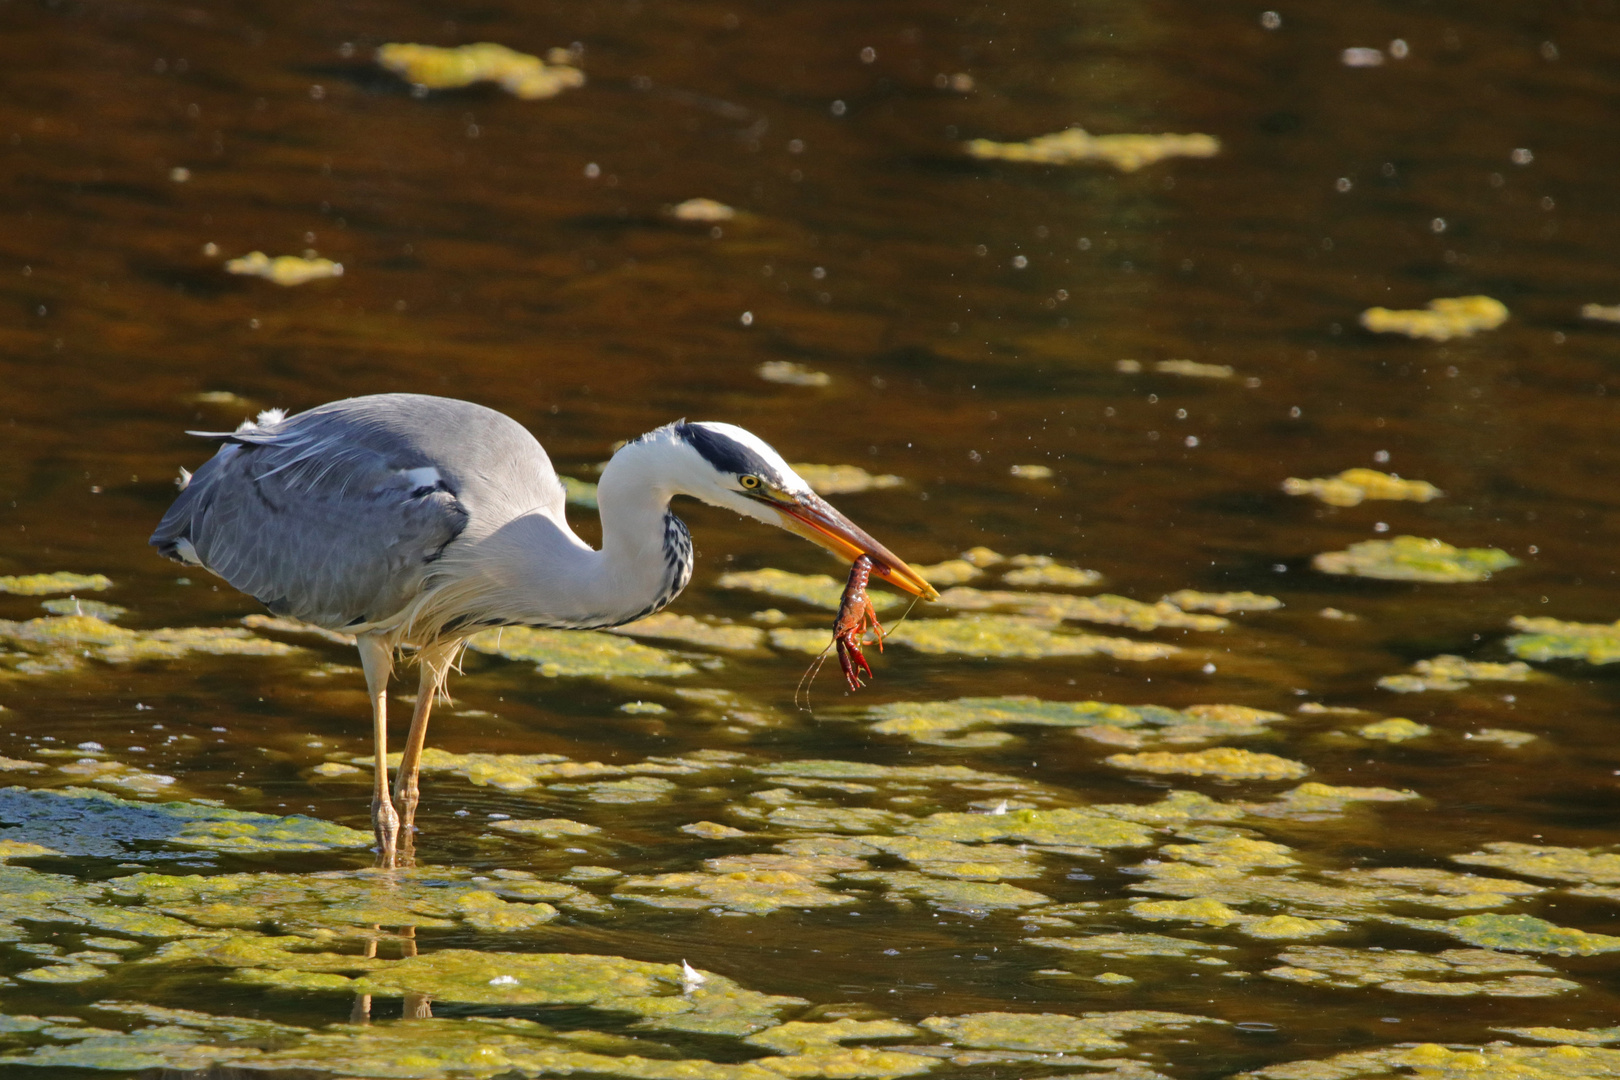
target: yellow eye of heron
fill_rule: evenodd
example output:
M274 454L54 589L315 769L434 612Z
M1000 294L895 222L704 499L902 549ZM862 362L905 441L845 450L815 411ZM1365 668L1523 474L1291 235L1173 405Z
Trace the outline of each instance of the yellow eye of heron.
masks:
M744 475L740 477L740 484L746 489L754 489L760 486L761 482L758 476L751 475Z

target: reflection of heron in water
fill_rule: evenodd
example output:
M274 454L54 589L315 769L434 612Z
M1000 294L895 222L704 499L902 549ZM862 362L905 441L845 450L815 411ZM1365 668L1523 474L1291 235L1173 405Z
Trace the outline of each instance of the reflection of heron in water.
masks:
M356 635L373 710L377 770L372 811L381 865L393 866L401 822L409 832L418 800L418 773L429 711L467 637L487 627L603 628L631 622L665 607L691 579L692 549L687 527L668 509L671 497L685 494L792 531L849 560L866 553L883 579L930 600L938 594L917 573L819 497L766 442L729 424L676 422L637 438L616 452L599 479L602 550L583 543L566 523L564 490L544 450L528 431L503 414L465 401L394 393L333 402L288 418L274 409L230 433L200 433L225 445L191 477L149 541L168 557L209 570L279 614ZM396 648L415 645L421 686L391 802L386 769L386 690Z

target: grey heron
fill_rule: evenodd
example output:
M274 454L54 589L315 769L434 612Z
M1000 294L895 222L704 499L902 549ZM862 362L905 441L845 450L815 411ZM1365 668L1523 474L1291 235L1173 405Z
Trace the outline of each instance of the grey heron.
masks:
M410 394L386 394L339 400L290 416L270 409L231 432L192 432L224 444L193 474L181 473L182 491L149 540L163 555L211 572L279 614L356 636L371 704L376 759L372 813L380 866L395 866L401 828L408 838L419 799L418 773L430 709L468 636L488 627L603 628L629 623L666 607L691 579L692 549L687 527L669 510L672 497L684 494L791 531L849 560L868 554L880 578L928 600L938 594L919 574L822 499L767 442L726 423L677 421L636 438L615 452L599 478L600 551L578 538L566 522L564 490L544 449L528 430L502 413L465 401ZM398 651L413 646L420 670L418 698L390 799L387 766L387 687Z

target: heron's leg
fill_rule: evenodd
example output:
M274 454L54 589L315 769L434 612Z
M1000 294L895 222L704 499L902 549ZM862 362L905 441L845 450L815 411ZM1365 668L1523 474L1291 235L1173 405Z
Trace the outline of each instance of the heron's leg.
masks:
M378 847L377 866L392 869L396 864L397 841L399 832L399 817L389 797L387 762L387 728L386 685L392 670L392 650L380 636L367 634L360 637L358 643L373 713L375 765L372 819Z
M442 691L460 642L440 643L423 647L417 657L420 670L418 697L395 785L395 805L401 816L406 843L410 845L415 812L419 802L419 772L429 716L436 696Z

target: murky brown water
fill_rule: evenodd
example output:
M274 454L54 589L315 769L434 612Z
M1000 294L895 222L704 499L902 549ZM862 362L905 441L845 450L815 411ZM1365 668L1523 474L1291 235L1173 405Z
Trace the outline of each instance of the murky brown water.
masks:
M425 865L560 876L584 862L635 875L700 872L705 858L763 852L798 835L759 813L800 802L906 813L1153 802L1174 788L1256 804L1298 783L1145 775L1104 762L1123 748L1033 726L994 746L949 747L871 731L866 706L1007 694L1176 707L1234 703L1290 716L1242 746L1305 763L1311 782L1417 791L1312 819L1257 815L1222 826L1291 848L1304 877L1360 867L1509 873L1451 861L1493 841L1608 849L1616 822L1613 675L1573 660L1538 665L1538 678L1398 696L1374 684L1438 653L1501 662L1512 615L1608 623L1620 616L1614 484L1620 327L1580 317L1583 303L1617 304L1620 18L1611 0L1542 5L1354 4L1279 13L1186 3L1026 5L1005 13L931 6L526 5L30 3L0 3L0 361L4 366L0 573L104 572L127 627L233 626L255 603L154 556L144 541L173 494L172 477L207 454L184 430L229 427L254 410L391 390L463 396L504 410L537 433L562 471L586 477L616 442L681 416L742 423L797 461L856 464L908 483L833 501L909 560L934 563L978 544L1100 570L1104 591L1150 602L1178 588L1268 593L1286 604L1214 632L1068 627L1184 647L1169 660L991 659L890 646L858 699L823 672L812 716L793 707L805 654L764 648L734 655L650 640L711 664L677 680L543 679L531 665L473 653L430 742L454 753L556 754L623 767L715 749L747 756L637 802L604 802L602 791L481 786L446 772L427 774L419 853ZM693 966L833 1010L781 1012L784 1020L1155 1009L1251 1024L1134 1037L1123 1057L1191 1079L1412 1041L1487 1044L1505 1027L1610 1025L1617 1005L1611 959L1519 950L1574 985L1539 998L1313 985L1268 975L1298 945L1442 951L1464 942L1410 922L1468 915L1394 900L1371 914L1275 899L1230 902L1245 916L1339 917L1347 926L1306 943L1133 914L1144 872L1165 855L1139 845L1083 857L1037 852L1039 902L989 908L832 879L854 902L742 916L613 900L518 934L424 927L419 948L590 953ZM366 702L352 649L284 636L308 653L106 663L0 680L0 755L44 765L7 774L29 788L82 783L63 747L174 779L167 796L367 827L366 784L309 771L368 752ZM112 999L321 1028L349 1020L353 993L246 984L224 965L143 965L159 933L97 979L0 983L0 1010L131 1029L92 1007ZM378 43L487 41L539 54L578 42L589 83L550 100L524 102L488 86L419 96L370 61ZM798 626L821 625L810 607L717 585L730 569L840 572L796 539L688 504L699 567L676 612L743 622L774 604ZM1221 153L1139 169L971 161L963 139L1022 140L1078 124L1095 133L1208 132ZM1409 584L1322 575L1310 556L1401 533L1508 551L1523 563L1480 584ZM367 866L367 852L193 853L158 845L19 864L91 882L133 873L306 872ZM746 769L810 758L994 772L975 786L795 789ZM1479 293L1511 309L1502 328L1439 344L1362 331L1359 312ZM1445 498L1337 508L1280 493L1284 477L1325 477L1357 465L1433 481ZM1130 932L1234 947L1222 968L1175 957L1112 959L1029 944L1029 937ZM1615 899L1569 886L1599 876L1491 907L1597 933L1616 932ZM565 1029L626 1030L614 1010L438 998L436 1017L519 1016ZM308 250L343 263L343 277L289 288L223 272L225 258ZM66 915L27 922L0 958L11 977L80 947L85 925ZM1079 1058L928 1058L934 1075L1041 1076L1073 1072ZM515 838L489 829L492 814L587 821L603 831L578 841ZM736 1063L764 1053L732 1038L662 1035L670 1056ZM672 221L668 207L701 195L741 211L718 227ZM1392 745L1353 732L1389 715L1430 725L1430 736ZM783 359L832 376L824 388L767 382L755 370ZM704 819L745 828L758 842L694 838L675 827ZM1233 367L1223 380L1153 371L1170 358ZM383 1051L343 1075L420 1075ZM38 597L0 596L0 617L38 617ZM1490 727L1535 735L1520 748L1464 737ZM1220 842L1185 820L1152 843ZM125 1071L173 1063L118 1052L98 1064ZM1383 48L1381 67L1347 67L1341 49ZM19 1062L45 1038L0 1030ZM373 1018L399 1017L402 997L376 993ZM733 691L729 704L680 696L676 688ZM1101 906L1041 917L1043 902ZM1303 702L1368 711L1296 713ZM668 712L621 713L640 698Z

